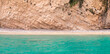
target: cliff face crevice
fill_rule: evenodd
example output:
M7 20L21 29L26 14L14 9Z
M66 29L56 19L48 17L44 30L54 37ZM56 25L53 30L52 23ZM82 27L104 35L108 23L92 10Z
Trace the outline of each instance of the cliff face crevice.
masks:
M105 28L110 28L110 0L108 0L108 4L107 15L106 19Z
M68 4L70 3L70 0L0 0L0 27L3 28L20 29L27 29L25 30L32 29L47 29L64 30L94 30L106 28L110 28L109 24L110 24L108 19L110 18L109 4L109 0L108 1L107 6L108 7L104 6L102 1L98 0L83 0L83 3L81 2L76 3L74 6L70 7L72 5ZM106 7L107 9L107 10L105 13Z

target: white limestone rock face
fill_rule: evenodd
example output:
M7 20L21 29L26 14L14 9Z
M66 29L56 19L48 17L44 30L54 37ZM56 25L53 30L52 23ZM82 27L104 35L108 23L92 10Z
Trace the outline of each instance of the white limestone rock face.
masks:
M99 0L84 0L84 2L81 9L80 7L79 9L79 5L77 4L74 6L70 8L69 4L69 0L0 0L0 27L3 28L20 29L27 29L25 30L32 29L47 29L64 30L94 30L101 29L103 25L102 19L100 15L102 14L105 8L102 5L104 4ZM93 12L90 11L92 10Z

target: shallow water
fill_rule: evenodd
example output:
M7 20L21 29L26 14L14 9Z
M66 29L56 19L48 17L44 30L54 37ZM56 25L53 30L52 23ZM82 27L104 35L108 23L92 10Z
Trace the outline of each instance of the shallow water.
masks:
M70 35L47 35L49 36L45 35L46 36L40 35L35 36L37 35L28 36L30 35L0 35L0 54L110 54L110 36L108 35L99 35L95 36L95 35L88 36L84 36Z

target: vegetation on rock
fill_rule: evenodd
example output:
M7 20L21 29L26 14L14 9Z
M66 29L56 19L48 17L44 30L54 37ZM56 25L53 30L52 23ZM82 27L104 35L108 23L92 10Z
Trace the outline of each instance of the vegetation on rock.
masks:
M70 0L69 4L70 2L70 7L74 6L75 5L79 2L79 8L81 8L84 0Z

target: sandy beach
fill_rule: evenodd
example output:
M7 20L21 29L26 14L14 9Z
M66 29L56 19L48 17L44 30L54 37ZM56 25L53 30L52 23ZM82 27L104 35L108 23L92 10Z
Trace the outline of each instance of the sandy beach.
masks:
M75 31L67 31L53 30L42 30L44 29L36 30L37 29L30 30L26 30L12 29L1 29L0 27L0 34L7 35L110 35L110 30L104 30L90 31L77 31L79 30Z

